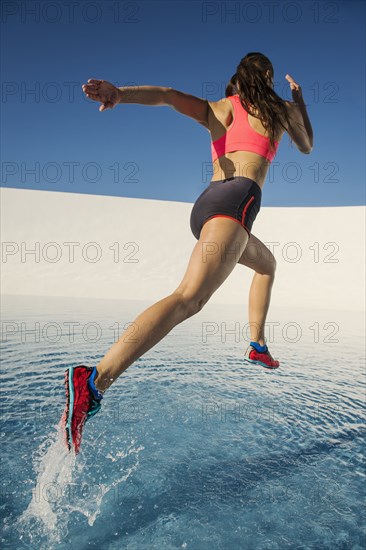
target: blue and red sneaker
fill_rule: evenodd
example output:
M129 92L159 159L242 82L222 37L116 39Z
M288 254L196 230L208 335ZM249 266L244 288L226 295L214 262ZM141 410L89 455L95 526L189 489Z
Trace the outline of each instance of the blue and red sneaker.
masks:
M244 357L245 360L251 363L258 364L266 368L275 369L279 367L280 365L279 361L273 359L273 358L269 352L267 345L262 346L257 342L251 341L249 346L246 351Z
M69 451L73 449L77 455L80 449L83 428L86 421L100 411L103 396L96 388L94 382L95 378L98 373L96 367L89 367L82 365L74 367L70 367L66 370L65 375L66 405L61 420L61 427L64 434L64 440Z

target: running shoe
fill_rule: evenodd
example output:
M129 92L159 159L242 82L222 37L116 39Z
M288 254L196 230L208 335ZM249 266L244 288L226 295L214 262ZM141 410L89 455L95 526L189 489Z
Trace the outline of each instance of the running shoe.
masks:
M86 421L100 411L103 396L96 388L94 382L97 372L96 367L89 367L82 365L74 367L70 367L66 370L64 380L66 395L66 404L64 412L61 419L61 426L64 436L65 443L69 451L73 449L77 455L80 449L83 428Z
M273 359L273 358L269 352L267 345L261 346L256 342L251 342L247 349L244 356L245 360L251 363L258 364L262 366L267 368L274 369L278 368L280 365L279 361Z

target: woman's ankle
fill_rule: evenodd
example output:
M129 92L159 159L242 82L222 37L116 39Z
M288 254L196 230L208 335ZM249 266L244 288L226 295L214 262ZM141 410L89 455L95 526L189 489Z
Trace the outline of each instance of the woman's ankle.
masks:
M264 353L268 352L268 348L266 344L261 344L257 341L253 340L249 343L260 353Z
M258 338L260 339L253 338L250 340L257 343L261 346L265 346L266 344L266 342L264 338Z
M102 373L98 371L98 367L96 367L97 370L97 374L94 381L94 384L96 388L100 393L104 394L105 392L110 386L113 382L113 378L109 377L106 373Z

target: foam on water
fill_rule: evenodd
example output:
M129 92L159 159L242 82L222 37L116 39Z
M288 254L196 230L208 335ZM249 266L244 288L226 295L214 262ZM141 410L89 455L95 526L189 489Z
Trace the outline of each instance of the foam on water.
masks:
M71 514L78 512L86 518L91 527L101 511L103 499L105 495L127 480L139 466L139 453L145 448L141 445L137 446L133 439L125 451L117 451L114 455L109 452L106 458L113 462L121 461L120 475L106 483L99 483L97 492L92 492L90 499L86 498L85 490L90 491L90 485L85 484L81 491L74 490L79 480L83 479L87 465L80 452L77 458L73 452L68 452L64 443L60 423L55 429L39 447L33 457L33 468L36 474L36 484L32 492L32 499L27 508L21 515L15 525L19 533L19 538L25 545L30 544L38 547L40 539L45 539L44 546L39 546L46 550L52 548L63 540L68 532L68 524ZM134 463L123 469L123 459L129 456L134 456Z
M49 542L59 543L62 534L67 528L67 519L63 510L65 495L62 499L62 489L72 484L72 475L76 456L72 453L68 453L63 443L59 426L57 430L49 435L45 442L41 444L36 453L39 457L33 459L33 467L37 475L36 484L32 492L32 499L27 508L20 517L16 525L19 531L21 541L28 533L31 541L35 538L37 539L40 533L34 533L34 520L38 524L38 528L44 536L48 538Z

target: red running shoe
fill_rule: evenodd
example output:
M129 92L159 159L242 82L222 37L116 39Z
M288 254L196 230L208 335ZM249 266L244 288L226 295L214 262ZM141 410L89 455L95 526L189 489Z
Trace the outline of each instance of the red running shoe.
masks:
M94 384L94 380L97 374L96 367L89 367L82 365L75 367L70 367L66 370L65 375L66 404L64 412L61 419L61 427L64 434L64 441L69 451L74 450L76 455L79 452L81 443L82 433L85 423L90 417L95 415L100 409L103 396L97 389Z
M251 363L258 364L266 368L275 369L279 367L280 365L279 361L273 359L273 358L269 352L267 345L261 346L256 342L251 342L245 353L244 358L247 361ZM262 350L260 351L256 348L258 347Z

